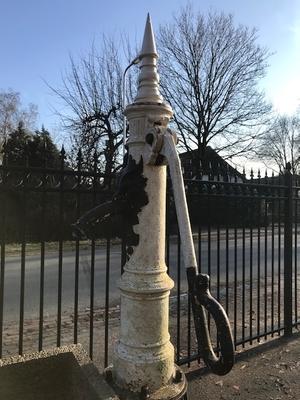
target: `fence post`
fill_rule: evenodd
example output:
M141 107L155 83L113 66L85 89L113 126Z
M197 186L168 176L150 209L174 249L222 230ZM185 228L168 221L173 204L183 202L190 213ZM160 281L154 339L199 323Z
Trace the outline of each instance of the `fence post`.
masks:
M284 229L284 336L291 336L292 334L292 266L292 241L293 219L293 177L291 173L291 164L287 163L285 171L285 202Z

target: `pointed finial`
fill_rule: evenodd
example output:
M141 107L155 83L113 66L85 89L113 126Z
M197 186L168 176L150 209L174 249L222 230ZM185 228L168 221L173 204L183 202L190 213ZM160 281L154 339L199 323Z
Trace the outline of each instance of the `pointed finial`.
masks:
M65 157L66 153L64 147L64 145L62 145L60 153L60 165L61 169L64 169Z
M138 89L136 99L135 97L134 103L145 103L143 102L152 103L162 103L163 99L159 91L159 76L157 72L157 67L156 67L158 55L157 54L155 40L151 20L150 15L148 14L145 28L142 47L139 58L140 58L140 72L138 81L139 81Z
M156 47L154 35L152 25L150 14L148 12L147 17L146 24L144 34L141 52L140 53L140 58L147 55L152 55L156 57L158 57Z
M251 168L250 173L250 179L253 180L254 176L253 168Z
M291 163L289 162L287 162L286 166L286 170L289 172L291 172L292 168Z

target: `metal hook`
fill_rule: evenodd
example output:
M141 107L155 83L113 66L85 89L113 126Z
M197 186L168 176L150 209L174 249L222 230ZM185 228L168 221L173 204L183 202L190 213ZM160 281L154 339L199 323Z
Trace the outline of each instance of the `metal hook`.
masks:
M187 269L187 275L188 281L195 327L198 345L203 357L205 363L210 368L212 372L218 375L224 375L230 372L234 364L234 344L229 321L225 311L221 305L211 294L209 290L209 276L205 274L197 274L195 268L192 267ZM212 345L205 312L204 313L204 308L207 310L214 320L217 328L220 351L220 355L218 358L215 353Z

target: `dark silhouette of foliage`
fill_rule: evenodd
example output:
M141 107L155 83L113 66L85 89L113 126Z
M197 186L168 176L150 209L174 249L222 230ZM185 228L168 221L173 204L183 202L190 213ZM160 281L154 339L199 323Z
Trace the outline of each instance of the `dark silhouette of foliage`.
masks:
M40 130L37 130L33 133L27 130L22 122L19 122L17 128L10 133L6 142L4 151L8 165L36 167L41 167L45 166L50 167L58 167L59 163L59 152L52 140L49 132L44 127Z

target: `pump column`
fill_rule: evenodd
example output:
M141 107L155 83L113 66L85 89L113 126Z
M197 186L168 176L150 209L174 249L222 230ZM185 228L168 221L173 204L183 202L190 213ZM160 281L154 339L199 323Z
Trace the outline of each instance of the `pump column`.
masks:
M166 128L172 113L171 107L164 102L159 90L159 78L156 67L157 55L151 22L148 14L140 58L140 66L139 83L137 95L133 103L127 106L125 113L128 119L130 136L128 141L129 155L136 164L143 163L143 177L147 179L145 190L148 202L138 215L138 224L134 226L134 232L139 235L138 245L133 247L133 252L125 266L120 282L121 298L121 317L120 338L116 346L113 370L114 381L120 387L134 392L147 391L147 395L151 397L156 392L155 398L161 398L168 399L179 398L185 393L185 377L174 364L174 350L168 330L169 314L169 294L174 284L168 275L165 260L165 220L166 198L166 165L157 166L147 165L150 147L145 140L147 131L157 125Z

